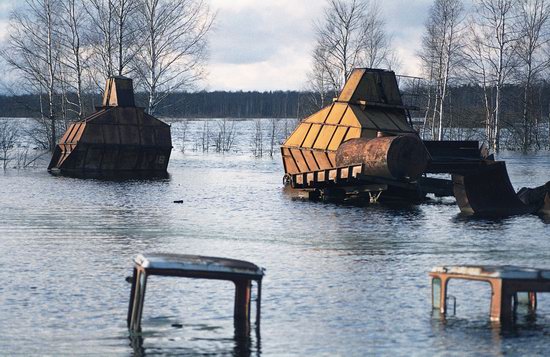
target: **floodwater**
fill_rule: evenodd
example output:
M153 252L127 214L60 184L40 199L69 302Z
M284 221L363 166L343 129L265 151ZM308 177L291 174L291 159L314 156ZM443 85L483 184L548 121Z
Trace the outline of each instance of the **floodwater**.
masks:
M514 264L550 268L550 220L532 215L495 220L482 220L462 217L452 199L433 200L416 206L390 207L380 204L358 207L291 200L283 191L281 157L254 159L249 150L254 123L238 122L236 146L227 154L193 152L194 141L204 124L191 121L186 154L180 152L181 123L174 123L174 149L169 168L170 178L151 181L102 181L50 176L43 167L0 172L0 350L2 355L221 355L380 356L547 355L550 342L550 297L541 296L535 317L520 313L516 327L502 330L488 321L490 287L477 283L450 282L450 292L457 300L456 312L443 321L431 308L428 270L439 264ZM263 287L261 330L243 338L235 334L232 323L233 289L228 282L152 277L149 282L144 312L142 339L131 339L125 325L130 286L124 279L131 273L133 255L144 252L167 252L228 257L249 260L267 269ZM541 185L550 179L550 153L527 156L506 152L501 158L507 161L514 187Z

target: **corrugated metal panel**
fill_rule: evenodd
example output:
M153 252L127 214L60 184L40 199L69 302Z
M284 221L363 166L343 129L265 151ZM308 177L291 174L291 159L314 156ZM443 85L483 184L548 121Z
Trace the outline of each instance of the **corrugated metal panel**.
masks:
M313 155L312 151L308 150L303 150L302 152L305 158L307 163L310 170L318 170L319 168Z
M70 137L75 134L78 129L76 125L80 123L72 123L66 131L60 140L60 142L67 142L69 137Z
M333 167L328 158L327 154L323 151L313 150L312 152L315 157L317 162L320 169L321 170L325 169L329 169Z
M322 109L318 112L310 116L304 120L304 122L313 123L324 123L326 119L326 118L330 111L332 107L332 105L331 105Z
M298 167L299 171L299 172L303 172L310 171L300 149L291 149L290 151Z
M381 76L382 87L388 104L397 105L402 105L402 101L395 75L392 73L383 73L379 76Z
M341 93L338 98L338 101L342 101L345 102L350 101L366 70L364 69L354 69L347 80Z
M282 148L282 154L284 162L285 170L285 172L293 174L293 173L297 173L300 171L299 170L295 162L289 149L285 148Z
M332 126L326 125L324 126L323 126L319 135L313 147L313 148L318 149L326 150L331 139L336 129L336 126Z
M363 101L379 103L383 101L380 96L379 90L378 79L378 73L369 72L364 74L361 80L358 84L353 96L350 100L352 102Z
M386 111L385 114L399 129L405 132L414 132L414 131L408 123L404 111L398 110L394 110L390 111Z
M306 138L301 146L306 148L310 148L314 145L313 144L317 138L322 126L321 124L312 124L310 129L308 133L307 134Z
M328 150L337 150L338 148L341 144L348 130L348 127L338 127L332 138L328 147Z
M83 133L80 141L82 142L96 144L103 144L103 139L102 126L94 123L89 122L86 126L86 130Z
M290 136L284 144L284 145L289 146L301 146L302 143L307 133L310 128L311 124L305 123L301 123Z
M342 141L346 141L351 139L360 138L361 136L361 128L349 128L344 140Z
M336 152L327 152L327 156L330 162L331 162L331 166L334 167L336 166Z
M354 112L353 107L353 105L350 109L346 110L346 111L342 120L340 124L352 127L356 127L360 128L361 124Z
M374 130L378 130L380 129L378 125L370 118L366 116L364 112L358 107L360 106L351 106L351 108L359 123L360 123L360 127Z
M334 103L330 112L325 122L325 123L330 124L339 124L348 106L347 104L343 103Z

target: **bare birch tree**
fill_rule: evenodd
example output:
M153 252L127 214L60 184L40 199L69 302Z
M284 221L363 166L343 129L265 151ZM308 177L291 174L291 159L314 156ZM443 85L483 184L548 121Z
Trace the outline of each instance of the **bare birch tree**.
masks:
M337 92L342 88L353 68L360 67L373 67L388 64L391 57L390 39L385 30L385 24L380 9L376 3L366 0L328 0L322 20L315 24L316 38L316 46L313 54L314 62L312 78L328 79L331 88ZM323 77L318 77L320 72Z
M115 41L117 49L117 53L116 57L117 63L117 67L116 71L119 76L125 75L129 67L141 45L140 41L138 39L138 33L142 28L136 19L137 15L137 9L139 4L138 0L112 0L113 4L115 16L114 15L115 27Z
M41 103L40 111L41 115L40 121L46 128L45 132L49 132L48 146L51 151L55 148L57 136L56 125L56 100L60 66L60 40L57 34L57 29L60 25L60 2L56 0L26 0L22 8L15 10L12 14L6 50L1 53L9 67L20 73L27 85L27 89L33 89L40 95ZM46 96L46 106L43 105L42 96L45 92Z
M309 94L308 101L314 109L320 109L327 105L337 93L338 89L334 87L334 83L329 72L329 68L324 61L325 56L323 52L327 50L320 46L319 46L314 50L313 61L313 65L310 71L307 75L306 90Z
M115 12L112 0L89 0L86 4L85 8L89 16L90 20L89 36L93 51L92 64L95 68L96 75L92 79L100 89L105 79L115 74L114 56L116 51L114 22ZM98 73L102 73L102 78L97 78Z
M147 113L153 114L161 102L172 92L191 88L200 80L204 78L205 72L204 66L207 58L207 36L214 20L214 16L205 0L141 0L138 8L140 21L143 26L143 35L145 39L145 43L136 57L135 68L141 84L148 94Z
M431 8L422 42L422 51L420 55L424 68L424 72L428 77L431 84L427 114L432 112L432 134L434 139L443 140L445 104L450 77L455 71L460 58L463 45L463 32L464 8L461 0L436 0ZM439 120L436 126L436 116ZM432 91L434 96L432 105Z
M543 0L520 0L518 6L518 41L517 52L519 60L519 77L523 87L522 133L522 138L521 143L523 151L527 151L532 147L533 135L536 146L540 145L537 137L539 122L539 117L534 111L533 99L535 95L533 88L534 83L541 79L542 72L548 69L549 61L548 55L545 50L550 40L549 25L550 11L550 7L547 1Z
M68 86L70 90L74 92L76 97L75 102L67 97L65 100L69 106L68 110L74 113L79 120L84 116L83 91L83 78L89 55L86 54L85 44L83 40L86 18L86 14L81 0L62 0L63 13L62 20L62 26L60 30L60 36L64 54L61 61L63 65L63 76L64 84Z
M475 24L471 21L468 28L468 39L464 54L465 60L463 70L463 75L471 84L480 86L482 90L483 113L483 122L485 130L485 135L487 143L493 143L493 126L494 102L492 73L490 64L487 59L488 58L487 49L483 36Z
M386 32L386 23L381 9L378 2L371 2L368 7L368 11L363 21L363 30L364 34L362 44L362 61L364 65L370 68L377 68L382 66L386 66L391 69L393 67L397 65L398 60L395 56L395 52L391 48L392 37Z
M17 126L9 119L0 119L0 159L2 163L3 170L5 170L9 164L13 159L11 153L16 143L18 132Z
M93 63L96 69L95 73L102 73L102 78L95 79L96 85L101 89L103 88L104 80L109 77L115 75L123 76L128 74L131 68L130 64L133 60L143 41L139 39L140 25L137 19L138 15L137 11L140 0L88 0L85 7L90 20L89 36L94 50Z
M513 0L477 0L475 12L475 21L479 29L480 36L478 36L480 43L482 53L492 76L492 80L495 90L494 109L492 115L492 121L489 126L491 132L489 137L492 137L491 147L497 153L500 149L500 134L502 118L502 94L504 86L508 83L511 74L515 68L517 59L516 54L517 33L514 30L514 25L515 17L514 8L517 3Z

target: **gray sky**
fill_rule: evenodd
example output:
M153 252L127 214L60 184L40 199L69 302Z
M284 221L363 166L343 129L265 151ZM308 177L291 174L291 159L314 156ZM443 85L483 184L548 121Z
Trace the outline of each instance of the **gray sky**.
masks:
M310 55L314 42L313 24L322 14L325 0L209 0L213 10L217 11L217 19L215 28L210 37L210 50L209 77L205 84L207 90L254 90L301 89L311 60ZM393 34L394 45L402 60L401 74L418 75L418 61L415 54L420 45L420 40L425 19L432 0L379 0L387 22L387 30ZM19 1L15 0L0 0L0 40L4 37L10 10Z
M216 28L210 38L211 59L210 60L208 89L248 90L301 89L305 80L305 75L310 65L311 59L310 55L314 44L313 22L321 17L326 2L321 0L211 0L212 7L218 11ZM402 60L401 73L413 75L418 74L418 61L415 54L419 46L425 20L432 0L378 0L387 20L387 30L393 34L394 45Z

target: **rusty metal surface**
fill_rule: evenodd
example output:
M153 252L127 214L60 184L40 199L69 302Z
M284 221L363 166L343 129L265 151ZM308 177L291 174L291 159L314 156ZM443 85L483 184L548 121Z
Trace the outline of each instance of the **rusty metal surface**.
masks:
M403 135L399 136L389 136L370 139L362 138L350 140L342 144L336 152L336 166L345 166L357 164L365 164L365 169L364 174L374 176L394 178L400 179L405 178L418 178L425 170L429 161L429 156L422 142L418 137L411 135Z
M103 107L88 117L71 125L61 139L54 152L48 170L57 170L68 173L127 172L166 172L172 148L170 126L144 112L143 108L135 107L131 80L127 78L115 77L107 81Z

